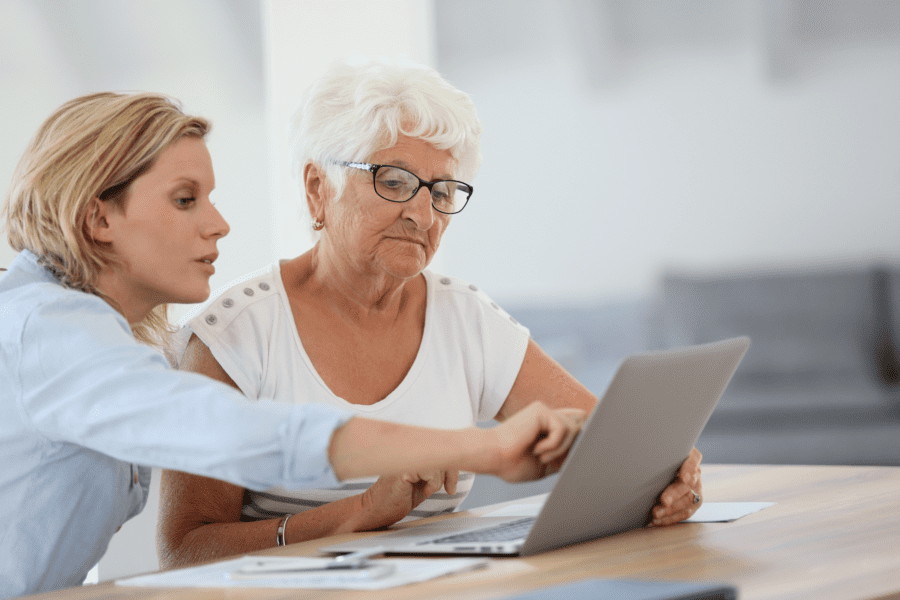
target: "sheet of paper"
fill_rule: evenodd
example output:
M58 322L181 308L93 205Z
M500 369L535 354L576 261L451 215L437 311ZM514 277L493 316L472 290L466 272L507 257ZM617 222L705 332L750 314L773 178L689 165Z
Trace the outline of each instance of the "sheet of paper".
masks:
M776 504L773 502L704 502L694 515L684 522L702 523L717 522L730 522Z
M116 580L116 585L138 587L238 588L293 588L379 590L428 580L446 575L486 567L489 560L479 558L417 559L377 559L369 562L376 565L387 565L393 569L388 574L371 578L355 570L337 570L294 573L283 573L246 578L232 575L248 565L257 565L263 560L284 567L289 563L296 568L315 568L331 561L327 558L279 557L244 557L197 567L162 572Z
M692 517L684 521L693 523L712 522L731 522L775 504L774 502L705 502ZM482 515L493 517L522 517L537 516L543 505L542 503L531 503L513 504Z

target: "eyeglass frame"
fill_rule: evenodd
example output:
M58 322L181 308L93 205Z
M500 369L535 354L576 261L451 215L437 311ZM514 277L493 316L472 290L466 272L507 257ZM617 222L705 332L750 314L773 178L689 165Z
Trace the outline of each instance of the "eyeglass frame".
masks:
M465 182L457 180L443 179L428 181L422 179L407 169L395 165L363 163L352 161L333 161L335 164L367 171L371 173L373 178L373 188L378 196L390 202L397 203L403 203L407 202L416 196L422 187L427 187L431 200L432 207L437 211L443 214L451 215L458 214L467 206L469 200L474 191L473 186ZM377 189L376 185L376 174L380 168L392 168L401 170L408 173L417 179L419 184L409 198L405 200L392 200L380 194ZM466 201L460 210L452 213L443 211L435 206L433 194L433 186L439 183L445 183L448 182L462 184L468 188L468 193Z

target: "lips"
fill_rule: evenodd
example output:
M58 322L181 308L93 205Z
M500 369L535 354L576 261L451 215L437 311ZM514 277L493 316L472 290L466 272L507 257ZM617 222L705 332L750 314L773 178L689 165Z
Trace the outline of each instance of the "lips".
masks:
M394 237L391 239L417 244L422 246L426 246L424 241L410 238L400 237Z
M218 253L212 253L195 260L199 263L205 267L208 268L211 273L215 273L215 268L213 265L218 256Z

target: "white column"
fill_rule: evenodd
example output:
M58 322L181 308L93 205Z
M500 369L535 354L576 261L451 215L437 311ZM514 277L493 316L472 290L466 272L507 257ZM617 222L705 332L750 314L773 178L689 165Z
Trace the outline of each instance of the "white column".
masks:
M303 92L332 61L349 54L361 54L395 56L403 55L415 61L435 66L435 28L433 0L262 0L267 125L270 174L269 181L273 215L273 246L277 258L290 258L307 250L312 243L305 225L305 200L291 171L288 140L288 125Z

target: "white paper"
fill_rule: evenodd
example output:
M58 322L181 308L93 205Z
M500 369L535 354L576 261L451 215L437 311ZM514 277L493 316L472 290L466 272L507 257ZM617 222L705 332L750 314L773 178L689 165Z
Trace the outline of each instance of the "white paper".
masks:
M730 522L776 504L772 502L704 502L694 515L684 522L700 523L719 522ZM526 503L510 505L482 515L486 517L536 517L543 506L543 502L538 503Z
M234 579L229 575L247 565L267 560L280 564L293 563L296 568L316 568L331 562L330 558L244 556L240 558L197 567L169 571L117 580L116 585L138 587L240 588L297 588L332 589L376 590L425 581L453 573L462 572L487 566L488 560L479 558L419 559L373 559L369 564L391 564L394 568L393 572L385 576L373 579L360 578L360 574L347 570L318 571L287 576L283 573L249 579Z
M751 514L775 504L774 502L704 502L694 515L683 522L701 523L718 522L730 522Z

